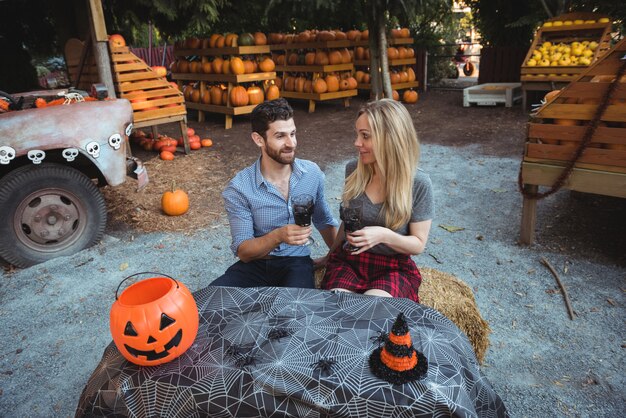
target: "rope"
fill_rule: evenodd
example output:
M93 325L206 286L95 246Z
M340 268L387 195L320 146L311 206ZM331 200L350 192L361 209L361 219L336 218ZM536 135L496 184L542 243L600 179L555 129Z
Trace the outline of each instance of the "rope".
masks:
M618 86L621 78L626 71L626 56L621 59L622 63L618 70L615 78L608 87L603 96L601 102L592 118L588 123L581 142L578 146L572 158L567 164L548 191L534 193L524 189L524 183L522 177L522 164L520 167L518 178L518 187L523 196L527 198L540 200L555 193L562 188L569 176L570 176L575 164L588 146L596 130L601 119L609 104L611 97Z

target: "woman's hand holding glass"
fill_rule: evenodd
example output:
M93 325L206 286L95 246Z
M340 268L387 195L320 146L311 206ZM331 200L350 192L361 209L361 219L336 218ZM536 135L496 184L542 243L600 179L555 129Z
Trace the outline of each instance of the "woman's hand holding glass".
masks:
M343 248L351 253L357 251L361 248L351 245L347 239L349 234L359 230L362 228L362 204L353 202L348 206L344 206L342 202L340 209L340 218L343 222L344 227L344 231L346 235L346 241Z

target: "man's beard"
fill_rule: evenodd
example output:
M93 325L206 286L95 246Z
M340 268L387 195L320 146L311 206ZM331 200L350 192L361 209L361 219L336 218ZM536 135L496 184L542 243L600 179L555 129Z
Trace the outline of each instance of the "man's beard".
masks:
M295 148L291 150L294 153L288 156L282 153L281 150L284 150L285 148L278 150L268 147L266 147L266 152L267 156L276 162L280 164L288 165L292 164L295 158Z

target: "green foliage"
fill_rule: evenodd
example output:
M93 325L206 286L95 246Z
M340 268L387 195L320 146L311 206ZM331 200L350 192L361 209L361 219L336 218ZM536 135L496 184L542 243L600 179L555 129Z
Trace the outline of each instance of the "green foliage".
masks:
M468 3L472 10L476 27L482 36L483 46L505 46L528 47L532 40L534 30L536 25L531 22L527 22L523 25L519 18L533 13L534 9L531 1L487 0L469 0ZM535 10L537 6L535 3Z

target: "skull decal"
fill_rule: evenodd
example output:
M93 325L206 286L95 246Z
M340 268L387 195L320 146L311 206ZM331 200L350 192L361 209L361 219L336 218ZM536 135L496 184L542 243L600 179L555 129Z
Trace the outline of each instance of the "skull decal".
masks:
M10 161L15 158L16 154L15 149L9 146L0 146L0 164L5 164L3 165L9 164Z
M97 142L93 141L90 142L85 145L86 152L94 158L98 158L100 153L100 146Z
M78 149L74 148L68 148L63 150L62 155L68 162L70 162L74 161L76 157L77 157L79 152Z
M35 164L40 164L43 160L45 157L45 151L41 150L29 150L27 154L29 160L30 160Z
M133 124L131 123L126 127L125 132L126 136L130 136L132 132L133 128Z
M116 133L110 136L108 141L110 146L114 148L116 150L120 149L122 140L122 136Z

